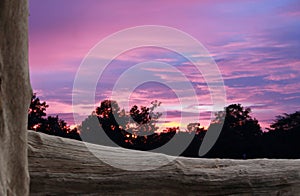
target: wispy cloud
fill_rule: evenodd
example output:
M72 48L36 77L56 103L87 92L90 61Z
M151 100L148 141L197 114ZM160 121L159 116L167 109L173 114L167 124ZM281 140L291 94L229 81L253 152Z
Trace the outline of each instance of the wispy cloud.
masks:
M299 106L300 91L299 87L300 77L300 27L299 2L295 0L287 0L241 1L235 0L193 1L142 1L135 0L123 1L71 0L30 0L30 6L29 59L32 85L35 92L50 104L49 112L53 114L59 114L66 118L72 123L70 116L71 110L73 84L76 72L82 60L91 48L105 37L121 29L139 25L152 24L171 26L187 32L196 38L207 48L219 67L226 85L227 103L240 103L253 108L254 114L266 127L276 115L285 112L294 112ZM163 49L146 47L127 51L122 54L112 61L99 80L96 93L95 103L102 99L111 98L111 90L119 77L131 67L138 63L149 61L156 61L169 64L185 75L198 95L199 109L207 107L212 104L210 94L204 76L185 58L174 52ZM136 89L131 95L131 103L141 105L156 99L161 100L169 110L174 111L178 100L172 91L158 84L148 84ZM175 70L153 67L148 67L138 72L154 75L159 78L177 84L177 91L186 90L186 94L180 93L187 103L193 101L188 90L179 85L183 78L177 78ZM95 64L108 56L104 54L100 54L94 58ZM148 39L143 34L129 39ZM107 54L121 43L117 43L106 50ZM176 118L173 114L169 122L175 122ZM95 70L90 70L85 75L94 74ZM185 110L194 103L184 105ZM82 102L83 113L85 104L95 104ZM128 84L132 81L128 78Z

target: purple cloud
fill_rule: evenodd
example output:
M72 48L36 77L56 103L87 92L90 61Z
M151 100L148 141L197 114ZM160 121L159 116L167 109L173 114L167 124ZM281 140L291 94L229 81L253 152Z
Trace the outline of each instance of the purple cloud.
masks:
M294 112L299 106L300 88L299 90L300 74L300 22L299 2L295 0L280 1L282 0L244 1L231 0L199 1L142 1L132 0L126 1L72 0L30 0L29 58L32 86L41 98L51 104L49 109L51 114L59 114L72 124L71 112L73 80L80 63L91 48L103 38L119 30L133 26L150 24L165 25L177 28L190 34L203 43L217 63L225 81L228 103L240 103L253 108L253 113L266 127L276 115L285 112ZM126 52L116 58L105 72L97 89L95 102L109 97L114 83L121 74L134 64L150 60L168 63L184 73L190 81L198 94L198 99L205 105L211 104L210 94L204 79L186 59L175 53L156 48L144 48ZM143 86L132 94L132 103L139 105L151 101L155 98L162 101L173 111L172 105L178 104L177 99L171 92L156 84ZM147 71L176 82L173 73L167 70L149 69ZM95 58L95 63L100 59Z

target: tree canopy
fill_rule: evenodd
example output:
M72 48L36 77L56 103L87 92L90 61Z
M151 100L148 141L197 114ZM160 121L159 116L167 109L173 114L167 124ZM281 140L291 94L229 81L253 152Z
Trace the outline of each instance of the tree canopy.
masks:
M289 114L286 113L282 115L276 116L276 118L275 122L270 125L270 129L269 127L268 130L273 131L289 131L298 129L299 131L300 127L300 111L296 111L295 113Z
M80 140L80 138L79 134L76 129L71 130L70 128L65 121L61 119L57 116L53 117L54 116L47 116L46 111L46 110L49 106L45 102L41 102L39 98L34 94L33 93L31 100L30 106L28 110L28 129L53 135L70 138Z
M286 113L282 115L277 116L274 122L270 125L269 132L264 134L264 141L265 147L264 152L264 157L273 158L300 158L300 141L299 143L300 137L300 111L296 111L295 113L289 114Z
M194 134L194 138L183 153L180 155L191 157L198 157L198 152L204 137L211 127L223 125L220 135L216 143L206 156L204 157L245 159L246 158L300 158L300 111L290 114L284 114L276 117L267 132L262 131L257 119L252 117L251 109L238 104L232 104L228 106L222 111L216 113L215 117L207 131L201 126L199 122L188 123L186 130L180 130L179 127L168 127L158 133L158 128L157 124L162 114L155 111L162 103L154 100L149 107L133 105L128 112L121 108L115 100L104 100L100 104L80 125L73 129L63 120L56 116L47 116L46 111L49 106L45 102L41 102L37 95L33 94L28 112L28 128L37 131L53 135L75 139L93 143L105 145L112 145L111 140L115 145L127 148L141 150L151 150L159 147L170 141L175 134L179 137L187 137L191 134Z
M245 158L249 157L252 158L256 156L258 151L260 151L260 143L261 137L263 133L260 126L255 118L251 117L251 109L242 107L240 104L233 104L226 107L224 111L216 113L216 117L211 126L215 126L223 121L224 122L221 133L215 145L209 154L209 156L214 157L220 156L226 158Z
M47 102L41 102L39 98L35 95L37 94L33 94L31 99L30 106L28 112L28 129L32 130L38 127L42 122L46 116L46 110L49 106L45 103Z
M176 133L177 132L170 128L159 134L155 132L159 129L156 124L162 113L155 112L155 110L161 103L157 101L153 101L149 107L143 106L137 107L139 106L133 105L128 113L123 109L121 110L117 102L113 100L103 100L93 113L84 120L79 128L81 135L84 139L86 141L98 144L106 144L108 143L102 134L103 131L115 144L123 147L142 150L147 150L156 148L167 142Z

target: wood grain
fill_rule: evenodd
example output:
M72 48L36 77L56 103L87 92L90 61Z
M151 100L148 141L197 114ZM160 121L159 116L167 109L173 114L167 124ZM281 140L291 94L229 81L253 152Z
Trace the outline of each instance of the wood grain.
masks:
M28 107L30 102L31 90L29 79L28 54L28 4L27 0L0 0L0 196L13 195L20 195L25 196L29 194L29 178L27 156L27 129Z
M29 131L28 135L29 143L29 168L31 180L31 184L30 189L31 195L148 195L299 195L300 191L300 160L270 160L266 159L244 160L214 159L205 159L179 158L157 169L148 171L131 171L115 168L105 163L97 158L91 153L83 142L51 136L40 133ZM112 158L116 158L120 165L128 161L135 161L140 165L154 165L163 160L168 160L172 158L166 155L146 152L141 152L117 148L92 145L92 151L104 153ZM149 160L146 162L139 162L137 161Z

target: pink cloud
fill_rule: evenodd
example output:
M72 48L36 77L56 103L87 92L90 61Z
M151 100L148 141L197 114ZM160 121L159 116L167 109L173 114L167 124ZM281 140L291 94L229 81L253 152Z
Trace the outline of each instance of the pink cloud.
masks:
M76 71L81 61L90 49L103 38L115 32L132 26L150 24L165 25L177 28L190 34L203 43L208 49L217 62L226 83L231 80L233 84L227 84L228 103L240 103L251 106L263 104L263 108L255 107L253 110L254 114L265 126L273 116L282 112L292 112L298 105L294 102L299 96L299 80L300 66L299 55L294 51L299 51L299 38L297 38L297 20L299 15L298 2L292 3L281 1L239 1L235 0L227 1L220 0L188 1L138 1L134 0L124 1L105 1L92 0L88 1L78 0L67 1L53 0L30 0L31 7L29 43L30 55L29 61L32 75L33 87L39 90L52 107L49 112L54 113L71 113L70 104L71 97L70 92ZM119 63L115 64L105 81L113 83L117 72L128 65L122 64L131 61L143 61L152 59L176 65L193 82L196 89L199 93L198 99L205 104L211 104L211 98L202 76L189 63L181 62L176 63L174 56L164 56L168 53L146 50L129 51L118 57ZM152 98L146 91L138 91L132 95L133 102L140 104L144 103L153 98L159 98L170 108L177 104L176 98L171 98L152 89ZM148 69L149 72L153 72L168 80L174 79L168 70ZM109 97L110 93L104 90L96 93L104 97ZM248 82L236 83L242 78L249 78ZM56 99L53 98L53 94L65 94ZM254 83L256 79L262 79L260 84ZM135 39L148 39L142 35ZM285 83L279 83L283 80L289 80ZM61 87L68 87L65 91ZM52 73L61 73L59 76ZM254 85L250 86L251 81ZM67 104L65 100L69 100Z

